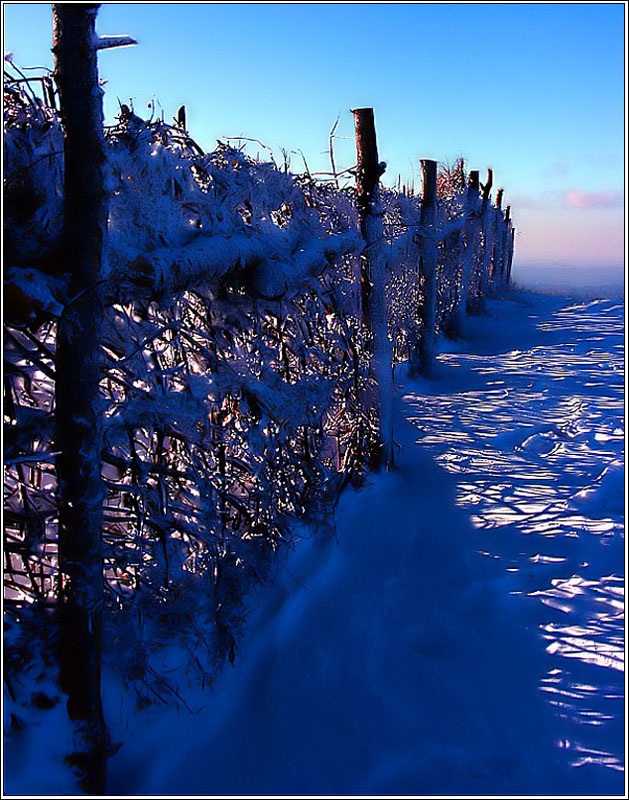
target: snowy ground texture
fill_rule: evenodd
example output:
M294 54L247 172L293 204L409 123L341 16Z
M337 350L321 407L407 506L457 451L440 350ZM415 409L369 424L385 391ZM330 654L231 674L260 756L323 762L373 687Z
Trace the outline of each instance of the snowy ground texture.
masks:
M253 599L248 633L232 667L227 664L211 692L190 692L184 697L194 713L173 709L133 712L129 698L109 676L105 686L105 709L113 740L124 744L109 763L108 791L113 794L221 794L601 795L624 794L624 558L623 301L579 301L515 291L489 304L485 315L468 319L463 340L443 344L433 378L411 382L396 374L398 470L370 477L367 487L343 494L332 530L307 537L284 557L275 582Z
M432 380L398 382L399 470L372 478L365 489L345 493L337 512L335 533L303 540L285 560L274 585L261 592L242 651L220 677L211 694L189 698L197 714L167 712L149 719L129 718L119 697L107 697L112 736L126 743L110 763L109 791L116 793L249 794L622 794L624 783L624 576L623 302L577 301L517 292L490 304L487 315L469 320L464 341L445 344Z

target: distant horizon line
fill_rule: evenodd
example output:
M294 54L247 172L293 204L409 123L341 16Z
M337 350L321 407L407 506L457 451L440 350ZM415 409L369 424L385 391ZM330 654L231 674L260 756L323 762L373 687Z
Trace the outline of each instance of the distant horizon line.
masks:
M513 268L524 268L528 267L535 268L558 268L565 269L572 268L583 269L585 268L601 270L624 270L626 262L625 259L618 261L610 261L580 260L568 259L562 260L545 258L541 257L537 258L517 259L517 253L513 263Z

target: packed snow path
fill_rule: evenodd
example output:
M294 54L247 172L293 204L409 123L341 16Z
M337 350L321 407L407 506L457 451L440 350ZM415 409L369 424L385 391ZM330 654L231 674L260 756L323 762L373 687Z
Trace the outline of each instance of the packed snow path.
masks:
M346 492L337 510L335 530L301 542L280 567L275 584L262 591L234 667L226 666L212 692L188 698L198 714L167 712L148 720L128 715L113 691L106 699L113 738L125 743L108 768L110 793L243 794L602 794L623 792L623 328L623 305L606 301L571 302L516 293L490 305L487 315L470 320L465 339L441 355L433 378L399 385L399 467L393 474L372 476L364 489Z

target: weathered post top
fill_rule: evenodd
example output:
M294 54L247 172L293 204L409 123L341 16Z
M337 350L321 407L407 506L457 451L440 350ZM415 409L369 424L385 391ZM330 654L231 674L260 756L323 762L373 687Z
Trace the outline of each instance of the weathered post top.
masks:
M483 186L483 200L485 204L488 202L493 184L493 172L491 168L488 168L487 173L487 178L486 182Z
M455 171L455 182L458 188L466 189L466 181L465 162L464 158L461 157L457 159Z
M472 191L478 192L480 184L479 177L479 170L470 170L468 177L468 189L471 193Z
M501 188L497 190L496 202L496 206L498 210L500 210L502 205L503 193L503 189Z
M437 162L430 159L421 159L422 181L422 190L421 203L422 209L435 207L437 203Z
M510 211L511 207L509 206L507 206L505 212L505 221L508 222L509 222L510 218Z
M99 4L53 4L53 45L52 50L55 56L55 76L59 91L61 103L61 113L66 137L72 138L75 134L78 138L85 135L99 142L104 140L103 132L102 91L93 92L93 86L98 87L95 23Z
M356 178L359 207L366 208L372 199L380 175L373 108L369 107L351 110L354 116L357 154L357 171Z

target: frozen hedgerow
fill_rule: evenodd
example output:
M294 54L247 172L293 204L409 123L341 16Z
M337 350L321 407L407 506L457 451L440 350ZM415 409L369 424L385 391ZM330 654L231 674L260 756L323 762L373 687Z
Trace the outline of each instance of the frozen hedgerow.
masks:
M363 248L356 191L284 171L224 141L206 155L181 127L143 120L123 106L117 124L106 130L107 233L104 248L105 275L100 290L105 306L100 384L105 443L102 451L104 578L107 608L106 644L143 704L177 697L177 682L166 677L170 657L179 652L178 675L195 672L208 681L225 658L233 659L243 621L243 597L270 576L280 548L292 540L295 519L325 518L344 484L362 481L378 433L370 353L361 314L360 258ZM58 598L55 445L53 438L56 320L72 298L67 297L68 271L59 250L63 203L63 137L56 109L27 91L28 84L9 82L5 114L6 290L14 292L5 327L5 506L6 598L11 608L54 606ZM448 333L460 295L461 260L468 246L462 169L443 180L435 230L422 229L419 196L381 188L382 241L378 241L386 278L387 325L396 363L405 360L424 329L424 289L419 265L427 235L438 241L437 329ZM485 228L471 267L470 290L480 294L491 227Z

